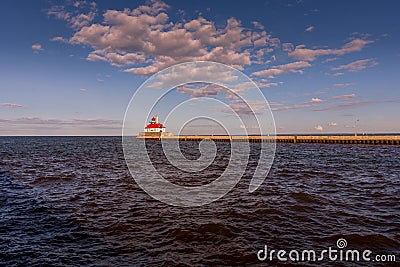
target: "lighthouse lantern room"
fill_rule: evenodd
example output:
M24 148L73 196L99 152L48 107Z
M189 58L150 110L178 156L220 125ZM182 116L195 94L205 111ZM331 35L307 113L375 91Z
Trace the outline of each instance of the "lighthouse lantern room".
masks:
M156 117L152 117L152 118L148 125L144 128L145 133L152 133L159 132L164 133L165 131L165 126L163 124L159 123L158 119L158 115L154 116Z

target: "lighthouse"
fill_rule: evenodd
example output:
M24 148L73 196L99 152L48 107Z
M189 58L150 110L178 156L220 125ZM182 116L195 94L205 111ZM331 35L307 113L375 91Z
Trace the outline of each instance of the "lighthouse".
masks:
M152 118L147 126L145 127L144 132L147 133L159 132L164 133L166 128L163 124L159 123L158 119L158 115L154 116L156 117L152 117Z
M155 138L159 138L167 136L172 136L174 135L170 132L166 132L166 128L163 124L159 122L159 118L157 114L151 118L151 119L147 125L144 129L144 132L140 132L137 138L147 138L151 139Z

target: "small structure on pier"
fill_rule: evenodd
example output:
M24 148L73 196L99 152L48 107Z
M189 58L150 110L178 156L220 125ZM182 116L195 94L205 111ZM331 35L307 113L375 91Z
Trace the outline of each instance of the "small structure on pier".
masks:
M144 131L145 133L160 132L164 133L166 128L163 124L159 123L158 119L158 115L154 116L156 117L152 117L151 121L149 123L145 128Z
M158 138L166 136L172 136L174 135L170 132L166 132L166 127L161 123L159 123L159 120L158 115L152 117L148 125L144 128L144 132L140 132L137 138Z

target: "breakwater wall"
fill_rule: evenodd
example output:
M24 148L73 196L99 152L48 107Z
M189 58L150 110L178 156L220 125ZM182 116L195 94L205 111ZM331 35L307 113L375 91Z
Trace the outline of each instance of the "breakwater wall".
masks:
M179 139L181 141L195 141L210 140L218 142L267 142L290 143L309 143L332 144L357 144L380 145L400 145L400 136L390 135L371 135L351 136L329 135L322 136L308 135L303 135L299 136L295 135L275 136L229 136L195 135L166 136L157 136L154 135L150 136L138 136L139 139L160 140L175 140Z

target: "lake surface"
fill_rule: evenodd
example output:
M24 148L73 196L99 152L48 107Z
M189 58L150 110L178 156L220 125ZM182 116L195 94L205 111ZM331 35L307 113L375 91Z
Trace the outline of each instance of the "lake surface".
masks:
M284 264L277 260L261 262L257 259L257 252L266 245L272 249L310 249L321 250L336 246L336 241L340 238L346 239L348 249L369 249L375 254L395 254L400 261L400 146L340 145L318 144L277 144L275 160L269 175L261 187L253 193L248 193L248 187L257 157L257 144L251 144L252 152L248 169L236 187L223 198L206 206L190 208L168 206L148 196L133 180L125 163L120 137L0 137L0 266L191 266L263 266ZM230 154L228 143L217 143L218 151L215 163L200 176L183 172L175 173L163 158L155 165L157 169L167 174L170 181L181 185L209 183L223 171ZM183 142L182 147L186 156L196 158L198 151L196 142ZM161 144L152 143L148 146L151 155L159 153ZM334 263L325 261L314 266L330 266ZM338 267L356 264L339 262Z

